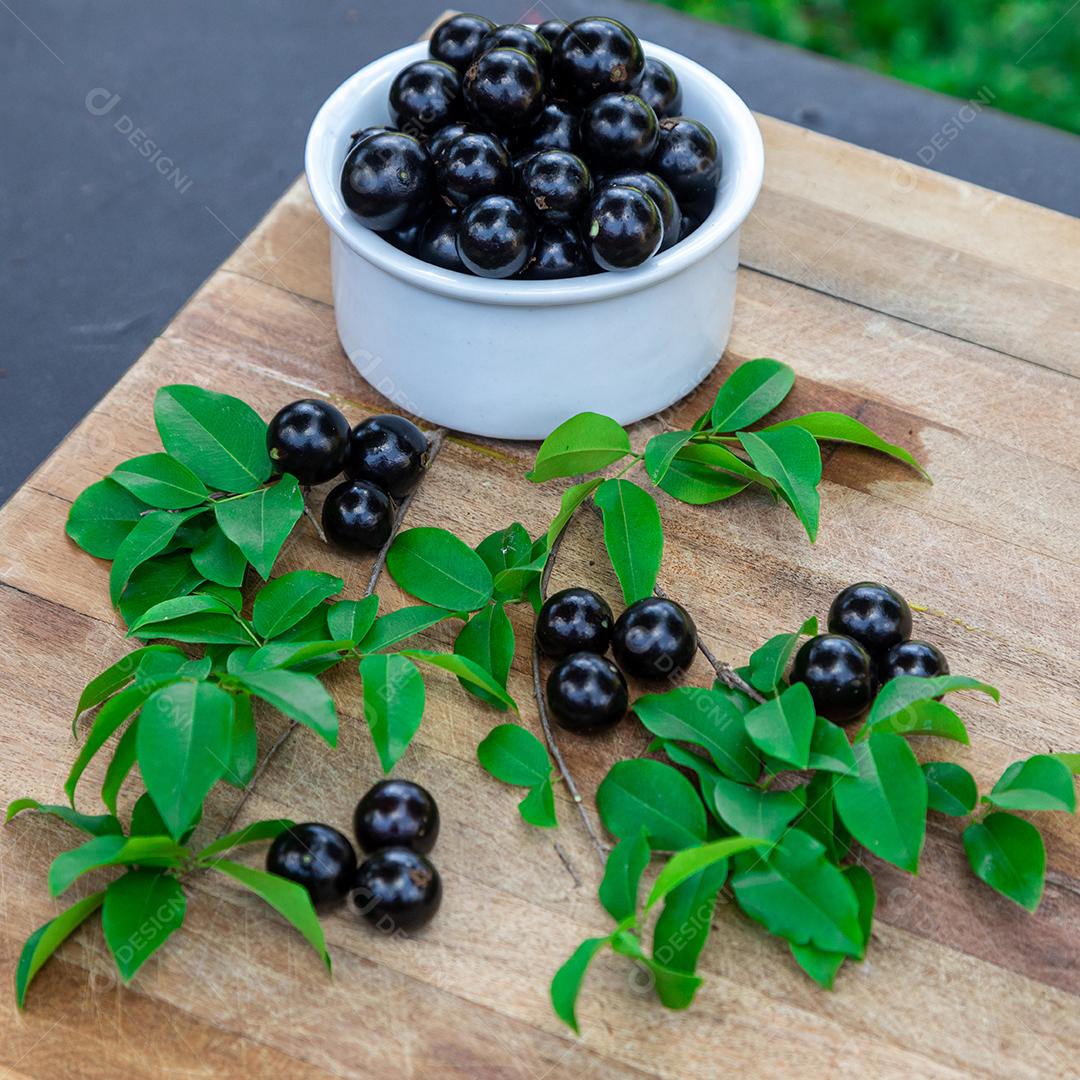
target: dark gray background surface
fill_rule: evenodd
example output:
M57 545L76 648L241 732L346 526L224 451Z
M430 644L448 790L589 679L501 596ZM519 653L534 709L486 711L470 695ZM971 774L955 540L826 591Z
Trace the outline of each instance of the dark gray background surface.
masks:
M5 340L0 366L0 492L2 502L137 358L204 278L231 252L300 171L306 127L323 99L348 75L378 55L413 40L448 4L441 0L191 0L169 4L132 0L0 0L0 314ZM485 0L482 11L501 22L613 13L642 35L679 50L721 74L754 109L912 161L954 122L963 103L800 51L641 3L570 0L521 6L520 0ZM929 163L934 169L1074 214L1080 214L1080 139L983 108Z

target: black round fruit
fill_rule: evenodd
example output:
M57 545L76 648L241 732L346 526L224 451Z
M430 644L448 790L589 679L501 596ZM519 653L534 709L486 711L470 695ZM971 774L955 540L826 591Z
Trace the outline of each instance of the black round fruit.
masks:
M603 656L588 652L579 652L566 657L550 673L546 687L546 701L551 714L562 727L575 732L588 733L600 731L613 725L621 719L627 710L629 698L625 679L617 667Z
M562 590L549 597L543 604L537 617L535 631L537 642L544 653L552 657L562 657L572 653L585 652L603 654L610 644L614 619L611 609L604 599L589 589L577 587Z
M434 164L438 166L444 152L458 137L465 134L476 133L478 129L467 123L460 121L454 121L438 129L427 142L427 150Z
M870 704L872 693L871 660L865 649L856 641L843 635L830 633L816 636L805 642L797 652L790 677L792 683L803 682L810 691L817 713L829 720L840 723L851 721L861 715Z
M359 551L378 550L390 537L394 516L393 504L384 489L366 480L346 480L330 491L324 502L322 512L322 527L328 540L346 549Z
M663 225L659 209L649 196L638 189L625 186L612 185L601 188L590 206L586 227L586 242L593 260L603 269L612 271L625 270L638 266L658 251L663 239Z
M542 23L536 28L536 32L551 46L553 47L558 38L567 25L566 21L559 19L551 19Z
M677 77L669 65L662 61L652 57L646 57L644 72L641 85L637 92L654 110L659 118L676 115L682 110L682 90Z
M578 219L587 208L592 192L592 178L589 168L579 156L564 150L541 150L532 155L522 167L519 184L521 193L531 211L545 218Z
M422 230L425 223L423 219L418 219L407 223L396 228L379 233L385 240L399 250L411 255L416 255Z
M918 640L907 640L893 646L878 663L876 672L879 684L883 684L896 677L903 676L932 677L949 674L949 664L943 653L933 644Z
M353 821L356 838L361 849L368 853L388 847L406 847L425 855L431 851L438 836L440 820L437 805L429 792L418 784L401 779L388 779L375 784L360 800L355 810Z
M408 64L394 79L389 92L389 105L391 117L395 125L407 133L422 136L433 133L461 114L461 86L459 72L447 63L431 58Z
M395 229L426 214L433 187L434 169L428 153L415 137L399 132L382 132L362 139L349 151L344 164L341 180L342 195L346 204L365 226L379 232Z
M575 277L590 274L596 269L589 256L579 231L575 225L564 221L542 221L538 226L532 252L521 277L534 280L550 280Z
M357 859L350 841L339 831L325 824L306 823L291 826L278 834L267 852L266 871L302 885L307 891L315 908L323 912L331 910L345 898L353 884L357 869Z
M349 422L338 409L322 400L304 399L285 406L273 418L267 428L267 449L277 472L292 474L303 487L323 483L338 475L343 469L348 447Z
M663 251L673 246L681 239L682 229L682 214L677 201L668 185L654 173L638 170L626 170L604 178L603 184L635 187L647 194L653 201L660 212L664 231L663 240L658 251Z
M629 674L645 679L654 680L673 677L688 667L692 661L697 645L696 627L689 613L680 604L665 598L647 597L632 604L621 614L614 627L612 639L612 651L621 668Z
M613 19L601 17L587 17L569 24L557 40L552 51L552 77L557 93L572 100L584 103L601 94L612 92L634 92L641 83L645 61L640 41L628 27Z
M580 137L583 154L598 168L609 170L627 168L639 168L647 166L657 146L659 137L659 125L653 109L636 95L627 93L611 93L597 98L587 106L581 118Z
M688 210L682 207L682 221L678 240L681 241L691 235L700 227L703 222L704 218L701 214L693 210Z
M481 40L477 52L481 55L496 48L513 48L526 53L536 59L542 71L546 71L550 63L551 55L551 44L532 27L518 23L498 25Z
M458 211L445 208L432 215L424 225L420 234L416 252L418 258L433 265L467 274L469 272L461 261L457 248L457 232L460 215Z
M512 276L523 269L531 253L534 237L534 228L522 199L503 195L492 195L475 201L464 213L458 229L458 251L465 266L473 273L483 277L503 278Z
M351 133L349 137L351 150L358 143L372 135L396 131L395 129L389 126L376 125L378 126L369 126Z
M519 152L547 149L559 149L573 152L577 150L580 114L563 102L549 101L540 111L526 132L522 134L518 147Z
M670 117L659 121L659 139L650 169L661 177L669 186L685 211L689 203L706 212L715 200L721 173L720 153L715 138L703 123L683 117Z
M861 582L850 586L839 593L829 609L828 628L832 633L847 635L861 644L874 659L881 657L891 648L910 637L912 630L912 615L907 602L891 588L874 582Z
M466 69L474 57L481 39L496 27L492 21L482 16L474 14L462 13L451 17L440 23L432 34L429 45L429 53L433 58L451 65L461 73Z
M415 931L428 923L438 910L442 897L441 879L436 869L425 856L406 847L389 847L377 851L361 864L355 874L353 887L349 895L351 908L387 934L398 930Z
M419 428L406 418L394 415L376 415L361 422L352 431L345 469L347 475L355 480L365 480L377 485L396 499L401 499L409 493L419 480L427 461L429 446L427 438Z
M487 195L508 193L512 191L514 179L511 159L501 141L495 136L485 133L467 133L461 135L443 150L436 166L436 179L438 187L448 201L459 208Z
M535 58L517 49L507 48L496 48L476 59L465 72L462 86L465 100L475 117L489 129L498 132L510 131L527 126L542 107L544 99L544 79L540 65Z

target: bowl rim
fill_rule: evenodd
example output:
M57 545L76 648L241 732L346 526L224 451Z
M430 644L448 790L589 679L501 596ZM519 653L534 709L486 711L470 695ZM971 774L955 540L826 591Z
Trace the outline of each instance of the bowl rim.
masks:
M341 197L338 172L329 175L321 166L328 142L336 141L335 125L365 85L427 54L427 42L419 42L383 55L348 78L322 104L311 125L305 147L305 170L311 195L319 211L335 235L348 249L381 269L424 290L460 300L508 306L554 306L610 299L651 287L698 263L737 232L751 211L763 182L764 150L760 131L750 109L726 83L707 69L679 53L643 40L647 53L670 64L680 78L702 81L725 117L741 158L734 186L690 237L632 270L565 279L538 281L473 277L429 264L399 250L354 218Z

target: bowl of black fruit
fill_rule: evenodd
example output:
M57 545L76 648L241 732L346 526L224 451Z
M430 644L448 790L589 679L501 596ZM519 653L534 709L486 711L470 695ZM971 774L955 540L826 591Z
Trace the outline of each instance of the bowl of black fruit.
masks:
M727 344L734 304L739 234L761 187L764 159L761 135L749 109L719 77L677 53L641 40L615 19L592 17L564 26L494 25L479 15L457 15L445 20L428 41L391 52L355 74L331 95L313 121L306 148L306 174L315 203L329 226L336 326L345 352L362 376L403 410L452 429L501 438L540 439L572 414L593 409L626 424L661 410L691 391L712 369Z

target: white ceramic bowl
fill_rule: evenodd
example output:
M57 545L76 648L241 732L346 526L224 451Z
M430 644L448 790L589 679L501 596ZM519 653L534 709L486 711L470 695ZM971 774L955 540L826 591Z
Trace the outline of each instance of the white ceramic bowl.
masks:
M346 207L338 186L351 131L387 122L387 93L393 78L405 65L427 55L426 42L392 52L357 72L332 94L315 117L306 145L306 174L315 203L331 229L332 274L337 328L343 348L362 376L403 410L454 430L501 438L538 439L576 412L593 409L626 424L659 411L690 392L712 369L726 346L733 312L740 227L752 208L762 182L764 154L760 133L749 109L727 85L703 67L670 50L644 42L647 53L667 62L677 73L684 91L683 112L707 124L722 150L723 168L719 197L711 214L690 237L635 270L554 281L497 280L468 276L427 264L402 252L359 223Z

